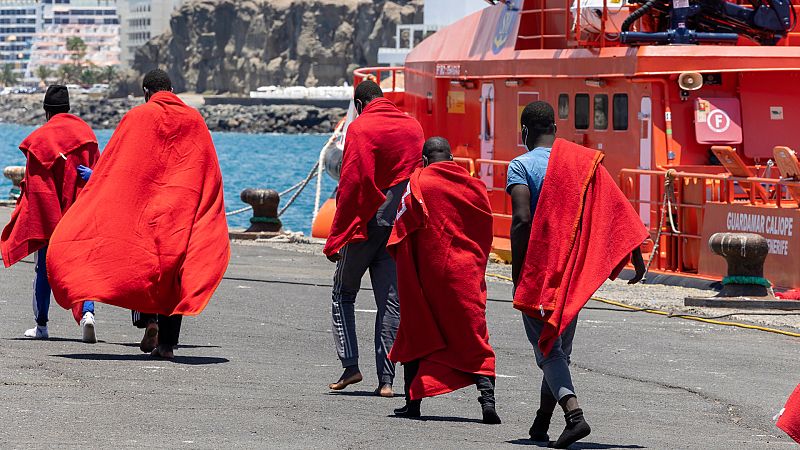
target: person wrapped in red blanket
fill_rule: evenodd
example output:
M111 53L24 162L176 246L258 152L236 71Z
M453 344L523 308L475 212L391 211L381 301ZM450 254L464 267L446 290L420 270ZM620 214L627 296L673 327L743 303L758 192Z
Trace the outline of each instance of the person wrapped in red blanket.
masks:
M784 408L779 415L777 426L798 443L800 443L800 385L798 385L789 398Z
M515 287L514 307L522 311L526 332L535 352L537 363L544 373L541 391L541 406L529 432L533 441L549 441L547 433L552 413L558 403L564 411L567 426L553 446L564 448L588 435L590 429L578 404L568 367L578 313L607 278L615 279L632 256L636 272L630 283L641 281L645 271L640 245L649 235L637 214L604 167L601 153L555 137L556 127L553 108L547 102L535 102L526 106L521 115L522 140L530 151L514 159L509 165L507 188L512 200L512 275Z
M355 322L355 302L364 273L369 269L377 310L375 329L375 357L378 381L376 394L385 397L392 397L395 366L387 357L394 341L399 321L399 306L397 296L397 280L395 263L386 251L386 244L391 233L398 205L411 173L421 164L420 152L423 144L423 129L416 120L400 111L393 103L384 97L381 88L373 81L363 81L354 89L354 103L359 115L347 128L340 179L336 196L336 211L324 252L330 261L337 263L332 292L332 328L337 354L344 369L338 380L328 385L331 390L341 390L363 379L359 366L359 356Z
M19 146L27 160L25 177L21 185L21 194L10 221L1 233L0 244L4 265L9 268L31 253L35 254L35 273L33 303L34 316L37 326L25 331L25 336L36 339L49 339L48 323L51 291L47 276L46 256L48 243L58 223L75 202L85 183L79 175L78 168L93 166L99 157L97 138L89 126L79 118L68 113L70 109L69 94L66 86L53 85L48 87L44 100L44 109L47 122L28 136ZM95 343L96 339L93 302L84 302L80 298L72 308L75 319L81 325L84 342Z
M454 162L448 142L439 136L427 140L422 150L425 168L415 170L411 177L400 207L388 248L397 264L401 319L397 337L388 358L405 366L406 405L394 412L399 416L420 417L420 399L447 393L475 383L479 389L484 423L500 424L495 408L495 353L490 345L486 319L486 285L484 276L493 238L493 223L492 212L485 184Z
M69 308L82 299L86 298L150 314L158 314L158 344L152 356L171 358L178 340L182 315L197 315L204 309L221 281L229 261L230 251L223 199L222 179L215 149L209 132L201 115L171 92L171 82L165 71L153 70L144 77L145 103L126 114L112 136L84 191L56 229L51 240L48 264L55 298L62 307Z

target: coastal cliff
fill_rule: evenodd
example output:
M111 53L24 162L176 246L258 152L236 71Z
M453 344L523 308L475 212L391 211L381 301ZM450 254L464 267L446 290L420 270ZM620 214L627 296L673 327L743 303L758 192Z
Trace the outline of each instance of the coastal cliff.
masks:
M141 74L159 66L168 72L177 91L244 93L265 85L338 85L351 81L352 72L355 68L376 64L378 47L394 46L396 24L421 22L423 0L417 0L192 0L185 3L172 16L169 31L147 43L135 55L134 70Z

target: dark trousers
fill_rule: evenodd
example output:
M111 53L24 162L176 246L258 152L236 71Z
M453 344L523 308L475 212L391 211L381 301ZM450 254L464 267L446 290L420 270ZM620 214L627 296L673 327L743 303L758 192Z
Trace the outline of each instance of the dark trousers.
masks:
M360 289L362 277L369 271L377 309L374 332L375 357L379 384L392 384L395 376L395 365L387 357L395 339L400 319L396 268L395 263L385 248L392 231L391 226L368 226L368 241L348 244L340 251L341 259L337 265L332 293L332 328L336 349L343 367L358 366L359 354L355 320L355 300Z
M174 315L170 316L141 313L137 311L132 311L132 317L133 325L139 328L146 328L149 323L157 323L159 327L158 334L159 344L173 347L177 345L179 341L180 332L182 320L182 315Z

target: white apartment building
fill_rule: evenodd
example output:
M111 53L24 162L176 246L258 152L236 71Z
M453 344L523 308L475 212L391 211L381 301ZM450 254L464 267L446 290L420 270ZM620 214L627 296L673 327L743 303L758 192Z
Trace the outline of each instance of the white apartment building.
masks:
M37 0L0 0L0 66L12 65L16 73L21 77L25 75L30 57L31 45L36 29Z
M461 0L424 0L423 24L414 24L398 25L396 31L396 44L394 48L380 48L378 54L378 63L395 66L404 64L406 57L415 46L428 36L443 27L451 24L460 19L487 7L488 3L475 0L471 1Z
M172 12L182 4L184 0L118 0L121 30L121 61L124 66L131 67L133 62L136 50L152 38L162 34L168 30L170 25L170 19Z
M116 0L39 0L37 10L36 33L33 40L26 78L35 79L36 68L41 65L54 69L62 65L72 63L72 53L67 48L67 39L71 37L80 37L87 46L85 58L86 63L101 67L120 65L120 26Z

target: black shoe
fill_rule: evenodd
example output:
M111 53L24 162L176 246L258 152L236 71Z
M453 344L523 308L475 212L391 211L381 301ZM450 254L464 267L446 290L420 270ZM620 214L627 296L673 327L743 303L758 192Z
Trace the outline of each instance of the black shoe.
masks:
M419 418L421 415L421 400L410 400L401 408L395 409L394 412L395 416L410 418Z
M478 400L481 405L483 418L482 422L485 424L500 424L501 420L496 411L496 403L494 391L495 385L495 381L494 377L484 376L476 376L476 383L480 396Z
M493 425L502 423L500 418L498 415L494 406L483 406L482 409L483 418L482 422L485 424L489 424Z
M550 440L548 433L547 434L552 417L552 412L545 412L539 409L532 425L529 430L530 439L535 442L549 442Z
M553 445L554 448L560 448L564 449L568 447L579 440L584 438L590 434L591 430L583 415L582 409L578 408L565 414L566 426L560 437Z

